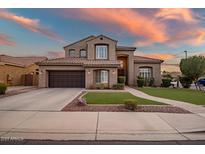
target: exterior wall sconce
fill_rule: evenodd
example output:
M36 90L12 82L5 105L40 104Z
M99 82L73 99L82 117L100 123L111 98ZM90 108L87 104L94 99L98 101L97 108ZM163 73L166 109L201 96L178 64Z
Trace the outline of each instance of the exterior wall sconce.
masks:
M117 72L114 70L112 70L112 74L115 74Z
M88 70L88 74L92 73L90 71L90 70Z
M43 71L41 69L39 72L39 75L43 74Z

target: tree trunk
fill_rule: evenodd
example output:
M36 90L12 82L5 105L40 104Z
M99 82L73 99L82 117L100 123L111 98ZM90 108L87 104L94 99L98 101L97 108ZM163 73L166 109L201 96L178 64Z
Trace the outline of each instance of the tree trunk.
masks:
M197 91L198 89L197 82L195 80L194 82L196 89Z

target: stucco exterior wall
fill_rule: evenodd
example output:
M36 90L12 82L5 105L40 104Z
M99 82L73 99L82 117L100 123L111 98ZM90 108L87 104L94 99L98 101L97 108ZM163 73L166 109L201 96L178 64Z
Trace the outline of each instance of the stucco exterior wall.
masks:
M89 59L95 59L95 45L98 44L107 44L108 46L108 59L111 60L116 60L116 42L105 37L99 37L97 38L92 40L88 42L87 42L88 58Z
M27 67L21 67L13 65L7 65L2 63L1 65L0 63L0 82L3 83L4 83L11 86L15 86L22 85L24 84L24 80L23 75L31 73L33 73L33 85L38 85L38 75L36 73L36 69L38 69L38 65L34 64L31 65ZM7 76L9 75L9 79L11 79L10 81L6 79L8 78Z
M3 83L10 85L22 85L22 75L26 73L26 69L24 67L20 67L7 65L0 65L0 82ZM9 75L9 78L12 80L8 81L7 79L7 75Z
M154 83L155 86L160 86L162 81L161 80L161 64L134 64L134 69L135 83L136 85L136 79L138 75L139 77L139 68L142 67L151 67L153 72L153 76L155 80Z
M65 52L65 57L69 57L69 51L70 49L74 49L76 54L75 56L78 57L80 57L80 50L83 49L87 50L87 43L86 43L88 39L87 39L80 41L70 46L64 48Z

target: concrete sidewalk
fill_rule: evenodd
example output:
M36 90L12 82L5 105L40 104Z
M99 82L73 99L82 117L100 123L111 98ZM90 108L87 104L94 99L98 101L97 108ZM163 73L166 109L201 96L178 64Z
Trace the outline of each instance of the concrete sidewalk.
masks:
M0 139L4 138L13 137L21 138L26 139L35 139L68 140L145 140L149 141L174 140L205 140L205 118L195 114L152 113L122 112L42 112L20 111L0 111Z
M126 87L125 90L138 97L141 97L142 98L151 100L163 103L172 105L189 111L196 114L203 116L204 113L205 115L205 107L202 107L202 106L189 103L180 101L172 100L158 97L152 96L135 89L130 87Z

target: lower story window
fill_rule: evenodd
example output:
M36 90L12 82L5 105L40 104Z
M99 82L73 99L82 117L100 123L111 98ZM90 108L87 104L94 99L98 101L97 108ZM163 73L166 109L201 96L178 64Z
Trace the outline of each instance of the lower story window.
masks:
M106 70L100 70L96 71L96 83L108 83L108 71Z
M142 67L144 68L139 68L139 76L145 78L151 78L153 76L152 73L152 68L148 67Z

